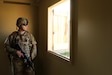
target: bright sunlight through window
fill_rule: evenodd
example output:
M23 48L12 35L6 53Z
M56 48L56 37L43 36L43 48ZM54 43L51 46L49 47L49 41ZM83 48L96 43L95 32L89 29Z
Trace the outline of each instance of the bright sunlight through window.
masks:
M48 8L48 51L60 56L60 57L64 57L65 58L70 59L70 0L63 0L53 5Z

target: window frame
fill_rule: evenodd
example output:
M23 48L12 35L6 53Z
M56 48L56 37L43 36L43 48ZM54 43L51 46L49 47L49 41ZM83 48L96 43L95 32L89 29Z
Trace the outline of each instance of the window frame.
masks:
M70 35L69 37L70 37L69 41L70 39L70 45L69 43L70 47L69 45L70 49L69 51L70 53L70 58L67 58L57 53L50 50L48 50L48 48L47 49L47 52L55 56L64 60L68 62L72 62L72 30L71 17L72 19L71 14L71 0L70 1L70 33L69 31ZM51 8L58 5L59 4L63 3L64 1L68 1L66 0L62 0L58 2L48 7L48 26L50 22L49 21L49 15L52 13L49 13L49 7ZM49 36L47 33L47 47L48 47L48 42L50 42L48 40L48 36ZM48 33L48 31L46 32ZM51 9L50 8L50 10L51 10ZM48 29L49 31L49 28Z

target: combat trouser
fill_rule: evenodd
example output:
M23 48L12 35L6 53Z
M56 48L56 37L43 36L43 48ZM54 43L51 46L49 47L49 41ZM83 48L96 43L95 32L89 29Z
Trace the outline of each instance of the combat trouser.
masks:
M35 75L35 73L31 67L27 65L23 62L23 59L19 58L14 58L13 61L13 67L14 71L13 69L14 73L13 71L14 75Z

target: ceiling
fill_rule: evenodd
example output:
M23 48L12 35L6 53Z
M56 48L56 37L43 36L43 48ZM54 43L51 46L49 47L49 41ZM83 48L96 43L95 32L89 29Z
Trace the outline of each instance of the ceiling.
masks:
M38 6L39 5L39 1L41 0L2 0L4 3L17 4L19 4L30 5L34 5ZM0 0L0 1L1 1L1 0Z

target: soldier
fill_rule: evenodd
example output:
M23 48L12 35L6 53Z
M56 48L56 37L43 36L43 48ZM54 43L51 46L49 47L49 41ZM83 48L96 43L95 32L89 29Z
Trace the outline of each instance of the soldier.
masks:
M30 66L34 64L32 63L28 64L27 59L30 60L31 63L33 61L37 54L37 49L36 45L37 43L33 35L27 31L28 25L28 20L25 18L18 18L16 24L18 28L18 30L11 33L5 41L5 44L4 42L6 50L9 55L11 60L11 64L13 73L13 75L35 75L33 68ZM17 47L18 44L20 48ZM27 60L25 57L26 54Z

